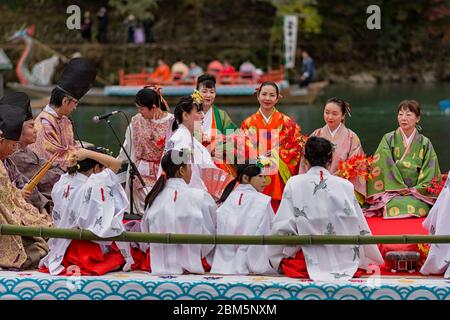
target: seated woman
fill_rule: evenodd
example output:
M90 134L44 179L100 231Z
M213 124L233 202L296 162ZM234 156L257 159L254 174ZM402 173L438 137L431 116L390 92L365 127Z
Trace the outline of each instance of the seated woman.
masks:
M373 160L372 178L367 181L367 189L368 197L366 201L370 206L364 213L369 216L382 215L386 219L413 217L423 217L427 215L431 205L435 202L435 197L430 195L426 190L426 186L432 179L440 174L440 170L437 156L429 139L418 132L416 128L420 120L420 106L418 102L413 100L405 100L400 103L397 110L397 117L399 128L384 135L374 155Z
M302 150L302 139L300 126L295 123L293 119L278 111L275 107L280 97L278 86L273 82L268 81L261 84L257 92L257 97L259 104L259 110L242 122L241 129L254 139L258 145L257 149L260 154L269 156L273 161L273 167L268 173L267 178L268 182L264 192L267 195L271 196L274 211L276 211L281 200L284 187L285 184L290 177L297 174Z
M274 216L270 197L262 193L266 184L264 172L264 165L263 160L258 160L255 165L250 163L237 165L237 177L226 187L220 201L222 204L217 211L217 234L246 235L266 235L270 233L271 222ZM216 248L212 266L211 273L227 274L274 273L275 271L270 265L265 246L253 245L217 245Z
M324 127L315 130L310 136L324 137L335 145L335 149L333 153L333 159L329 169L330 173L334 175L338 174L338 165L341 160L344 161L355 156L360 156L364 154L361 143L357 135L351 130L346 127L345 123L347 113L350 117L350 107L349 103L337 98L331 98L327 100L324 109L324 120L326 124ZM357 198L363 203L366 196L366 181L360 177L356 177L349 181L352 182L357 193ZM307 172L306 160L303 158L300 165L299 173L303 173Z
M216 96L216 77L210 74L202 74L197 80L197 87L203 99L203 106L204 118L201 126L202 138L202 144L207 147L214 158L214 162L218 167L232 175L235 176L236 172L233 164L227 163L214 154L214 148L215 144L211 142L216 139L221 135L228 135L234 132L238 127L233 122L227 113L223 110L218 108L214 103Z
M436 202L430 211L427 217L423 223L424 227L429 230L430 234L435 235L450 235L450 180L447 176L446 182ZM426 260L420 271L423 275L438 274L444 274L444 278L450 278L450 270L449 266L450 256L450 244L445 244L441 243L439 244L431 244L431 246Z
M61 177L52 190L52 198L55 204L52 215L55 226L59 228L77 228L89 230L98 236L103 238L116 236L125 231L122 221L124 212L128 205L127 197L115 174L120 169L120 161L106 154L104 150L97 148L81 149L77 152L78 164ZM124 271L130 270L133 260L130 253L130 248L128 243L105 241L96 242L94 241L61 239L51 238L48 243L50 249L49 253L40 263L41 271L48 272L53 275L69 274L74 267L79 268L81 275L101 275L119 269L122 265Z
M370 235L371 233L354 193L353 185L348 181L342 178L334 176L326 169L330 167L332 160L332 145L328 140L318 137L310 137L306 144L305 153L307 164L310 168L306 174L296 176L291 178L286 185L280 207L274 220L271 233L281 235ZM269 246L269 254L272 265L288 277L309 277L313 280L329 281L336 279L349 279L353 277L359 268L369 269L369 264L383 264L383 259L376 245L304 245L300 246Z
M204 234L215 234L216 204L210 195L205 191L189 187L192 172L191 163L191 157L188 150L169 150L163 157L161 163L163 173L158 180L146 199L146 210L141 225L142 232L161 233ZM181 274L185 272L201 274L209 270L213 251L214 245L164 244L152 243L141 248L145 251L149 246L150 252L150 269L153 274Z
M180 99L175 107L174 114L175 119L172 126L173 133L166 143L166 151L173 149L179 150L186 149L191 151L192 177L189 183L189 187L198 188L209 192L218 199L227 183L233 178L227 173L216 166L209 152L194 136L194 132L198 132L204 118L203 111L203 98L197 90L192 96L185 96Z
M126 132L124 146L141 175L146 185L145 190L137 177L133 182L133 197L135 212L143 216L145 198L148 192L156 182L160 161L163 155L166 139L166 135L169 130L174 118L170 113L164 99L159 92L150 88L143 88L135 95L135 104L139 113L132 117L131 123ZM117 159L123 161L128 161L125 154L122 149ZM126 191L128 196L130 195L130 179L128 176L126 187Z

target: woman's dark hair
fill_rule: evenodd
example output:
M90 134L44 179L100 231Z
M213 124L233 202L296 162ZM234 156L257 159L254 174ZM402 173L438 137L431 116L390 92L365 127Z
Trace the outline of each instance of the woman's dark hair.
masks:
M185 112L190 113L195 106L198 111L203 111L203 105L204 104L195 102L192 96L184 96L179 99L179 100L175 107L174 114L174 118L175 118L172 125L172 131L178 130L179 124L183 123L183 112Z
M308 161L312 167L317 166L325 167L332 160L332 156L333 150L332 144L329 140L319 137L311 136L307 141L305 148L305 156Z
M216 87L216 80L215 76L211 74L206 73L201 75L200 75L197 80L197 85L196 87L198 91L200 88L200 86L202 86L209 89L215 89Z
M237 174L236 178L229 183L225 188L219 200L218 201L219 203L223 203L228 197L235 187L237 183L237 182L242 183L242 179L244 175L247 175L250 179L261 174L261 168L256 165L251 163L247 160L245 164L238 164L237 167Z
M151 190L146 197L145 202L145 209L149 208L152 204L158 195L162 192L165 187L167 179L176 177L177 172L179 172L180 168L185 166L191 162L190 160L189 151L185 150L179 150L171 149L164 154L161 161L161 165L163 172L156 182Z
M397 114L402 110L408 110L412 112L418 117L420 116L420 105L418 101L414 100L404 100L400 102L400 103L397 110Z
M58 108L62 106L62 102L65 96L66 97L69 99L74 99L56 86L52 91L51 94L49 104L50 105L55 107Z
M135 97L135 103L139 106L148 108L149 110L152 109L153 105L155 105L163 111L167 111L166 105L161 101L161 98L158 93L154 90L150 88L144 88L137 92L137 93Z
M266 81L262 83L257 91L257 96L259 96L261 91L264 86L271 86L275 88L276 90L277 98L279 95L279 90L278 86L275 82L271 81Z
M80 173L86 172L98 165L103 169L104 165L93 159L87 158L85 159L77 162L77 164L67 169L69 174L73 174L77 172L82 172ZM105 148L99 147L88 147L85 149L89 150L104 154L108 154L107 150Z
M350 110L350 105L348 102L336 97L333 97L329 99L326 101L324 108L327 104L331 103L336 104L341 110L343 115L346 115Z

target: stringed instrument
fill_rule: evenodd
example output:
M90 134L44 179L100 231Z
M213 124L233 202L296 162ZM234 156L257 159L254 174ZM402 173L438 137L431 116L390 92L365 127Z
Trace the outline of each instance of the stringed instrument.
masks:
M36 187L46 174L50 168L51 168L53 163L59 155L56 152L36 173L30 180L23 188L23 190L30 192Z

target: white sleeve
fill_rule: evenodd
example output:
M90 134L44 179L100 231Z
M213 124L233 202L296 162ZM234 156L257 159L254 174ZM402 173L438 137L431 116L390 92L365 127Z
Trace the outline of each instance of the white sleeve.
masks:
M359 267L367 270L370 264L382 265L384 262L383 258L379 250L377 245L361 245L360 250L360 258ZM356 213L358 217L358 220L360 235L372 235L372 234L365 217L357 200L352 192L353 200L353 206Z
M130 156L133 161L135 160L134 157L134 151L132 145L132 130L131 123L127 128L125 135L125 139L123 144L124 148ZM118 160L124 161L128 160L122 148L120 148L120 151L118 156L117 157Z
M288 180L284 190L280 206L272 223L271 234L278 235L297 235L298 233L296 223L294 218L294 214L291 185ZM277 270L282 259L290 256L299 250L301 246L299 246L270 245L267 250L271 264L275 270Z
M203 203L202 207L203 219L203 234L207 234L211 235L216 234L217 208L217 205L213 199L208 193L204 192ZM213 263L212 262L212 255L215 244L208 244L206 245L202 245L201 254L202 257L206 257L209 264Z

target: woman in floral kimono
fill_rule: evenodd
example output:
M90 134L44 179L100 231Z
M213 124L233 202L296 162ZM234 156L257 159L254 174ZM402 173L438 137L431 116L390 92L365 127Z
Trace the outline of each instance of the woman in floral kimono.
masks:
M314 131L310 136L316 136L325 138L335 145L335 149L333 155L333 160L329 169L330 173L335 175L338 174L338 165L340 160L345 161L354 156L363 156L364 154L360 140L356 134L345 126L346 115L350 115L350 104L338 98L331 98L327 100L324 109L324 116L325 126ZM356 189L358 199L362 202L366 196L366 181L361 177L356 177L350 180ZM304 158L303 158L300 165L299 173L303 173L307 172L307 166Z
M372 177L367 183L367 189L368 197L366 201L371 205L365 213L369 216L378 215L383 215L385 219L416 217L423 217L427 215L431 206L435 201L435 197L426 192L426 186L432 179L440 174L438 159L430 140L417 131L416 127L420 119L420 106L418 102L413 100L405 100L399 104L397 117L399 125L397 129L384 135L374 155Z
M264 193L272 198L272 204L275 212L280 202L285 184L291 176L298 174L298 168L303 147L303 140L300 126L295 123L293 119L277 110L275 107L280 97L278 86L273 82L263 82L257 91L257 97L260 107L258 111L243 121L241 128L258 146L258 153L269 156L273 164L271 169L267 171L267 183Z
M312 137L306 142L305 157L310 168L306 174L298 175L290 179L286 185L280 207L272 225L272 234L283 235L370 235L371 232L354 193L353 185L349 181L333 175L328 171L332 158L332 145L328 140L318 137ZM318 281L348 280L356 274L359 268L367 270L371 269L370 264L382 264L383 260L377 245L302 245L300 246L269 246L269 254L272 265L288 277L309 277L313 280Z
M160 161L162 157L166 140L166 136L169 131L174 118L172 114L168 113L168 109L163 98L157 89L144 88L137 93L135 97L135 103L139 113L133 117L131 121L131 125L127 128L125 139L124 146L140 173L146 185L145 189L137 178L133 180L133 197L135 212L141 215L144 213L144 203L146 195L153 186L156 181ZM118 158L123 161L127 160L122 149ZM130 182L128 177L126 190L128 197L130 193L129 186Z

